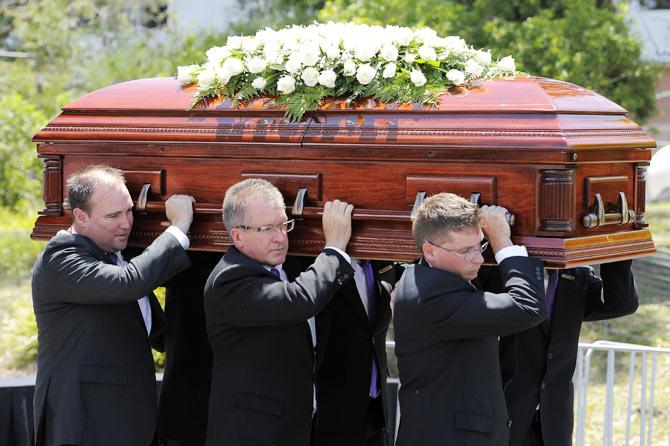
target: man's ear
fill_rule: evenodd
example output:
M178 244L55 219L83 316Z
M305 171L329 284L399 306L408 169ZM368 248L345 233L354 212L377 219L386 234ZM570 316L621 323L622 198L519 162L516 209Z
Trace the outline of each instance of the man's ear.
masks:
M421 247L422 253L427 262L432 264L435 259L435 247L426 241L424 241Z
M239 249L243 247L244 246L244 242L241 236L241 231L237 228L233 228L229 231L229 235L235 247Z
M73 216L75 224L76 224L81 227L86 227L86 225L89 219L89 216L86 211L83 210L79 208L76 208L72 210L72 212Z

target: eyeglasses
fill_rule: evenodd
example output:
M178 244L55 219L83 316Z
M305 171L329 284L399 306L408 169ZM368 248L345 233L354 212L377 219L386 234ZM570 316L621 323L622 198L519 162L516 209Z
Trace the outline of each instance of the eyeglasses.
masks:
M258 233L265 234L273 234L277 232L291 232L294 228L295 224L295 220L292 219L280 224L276 225L252 226L239 225L235 227L243 230L254 231Z
M486 239L482 239L479 246L475 246L466 250L465 252L461 252L447 248L441 246L425 238L425 241L434 246L441 249L454 254L466 260L471 261L479 254L483 253L487 249L489 245L489 241Z

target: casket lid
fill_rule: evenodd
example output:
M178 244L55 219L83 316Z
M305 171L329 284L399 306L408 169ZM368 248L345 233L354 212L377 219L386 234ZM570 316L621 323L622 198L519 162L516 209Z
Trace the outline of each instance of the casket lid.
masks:
M482 81L469 88L453 87L440 96L438 105L386 103L365 99L351 103L337 99L327 101L320 110L307 113L301 122L291 123L284 116L284 108L275 105L272 98L258 98L243 104L234 104L227 100L215 100L191 108L196 86L182 87L175 78L142 79L117 84L92 92L63 107L63 112L34 137L37 142L114 141L155 142L277 143L326 148L330 145L349 144L355 146L408 148L426 146L448 150L456 148L501 149L560 149L568 157L567 150L644 149L655 147L655 143L627 114L626 110L598 94L570 83L538 77L517 77Z

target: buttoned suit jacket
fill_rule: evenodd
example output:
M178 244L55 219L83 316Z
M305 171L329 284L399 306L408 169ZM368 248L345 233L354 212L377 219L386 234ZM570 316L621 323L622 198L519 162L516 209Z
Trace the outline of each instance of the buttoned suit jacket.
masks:
M160 335L165 327L164 316L152 290L187 266L189 262L184 250L174 236L162 233L144 252L123 267L104 263L104 252L85 236L72 234L62 231L52 238L36 261L32 282L33 303L38 329L38 360L34 405L37 443L47 440L47 444L146 446L153 441L156 424L156 385L150 341L160 348ZM149 296L152 313L152 329L149 337L137 301L144 296ZM50 434L48 439L43 438L45 427Z
M208 426L207 444L213 446L283 445L288 446L309 446L313 409L314 351L307 319L317 314L353 274L353 270L347 261L334 250L325 249L310 267L293 281L280 281L261 264L231 246L207 280L204 299L207 330L214 357Z
M505 445L509 439L508 418L498 361L498 336L522 330L538 324L546 317L542 263L536 259L525 257L509 257L498 266L506 292L497 294L477 290L470 282L450 272L431 267L423 262L408 267L397 285L393 319L400 380L400 403L401 419L396 446L478 445L482 446Z
M583 267L561 270L551 315L551 322L545 321L538 326L501 339L501 371L510 381L505 390L508 408L512 422L510 445L521 446L527 435L539 403L541 408L540 417L544 446L567 446L572 445L574 388L572 382L576 361L579 338L582 322L615 318L635 312L638 306L638 297L631 267L632 261L628 260L600 265L601 278L595 275L593 268Z
M317 395L316 446L339 446L343 444L356 444L362 440L355 435L363 425L370 400L369 396L372 358L376 360L379 379L380 396L382 400L383 420L387 419L387 363L385 341L391 317L390 300L391 283L395 283L395 268L389 268L382 277L378 272L385 267L390 263L372 261L372 267L376 280L375 313L371 320L365 310L354 279L350 279L346 284L317 316Z

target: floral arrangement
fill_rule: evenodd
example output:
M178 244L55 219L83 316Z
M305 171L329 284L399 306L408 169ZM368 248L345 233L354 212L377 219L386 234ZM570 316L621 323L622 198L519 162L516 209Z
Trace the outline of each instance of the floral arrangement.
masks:
M286 116L293 121L299 121L306 111L317 110L325 97L343 97L352 100L363 97L370 97L385 102L436 104L440 93L452 86L466 86L474 80L515 74L515 63L511 55L493 62L490 51L474 49L458 36L441 37L431 28L414 29L395 26L375 26L332 23L294 26L279 30L263 29L254 36L230 36L225 46L213 47L206 52L207 61L201 65L179 66L177 78L183 86L198 83L198 90L194 97L193 106L212 98L227 97L237 103L262 95L276 97L275 102L286 107Z

